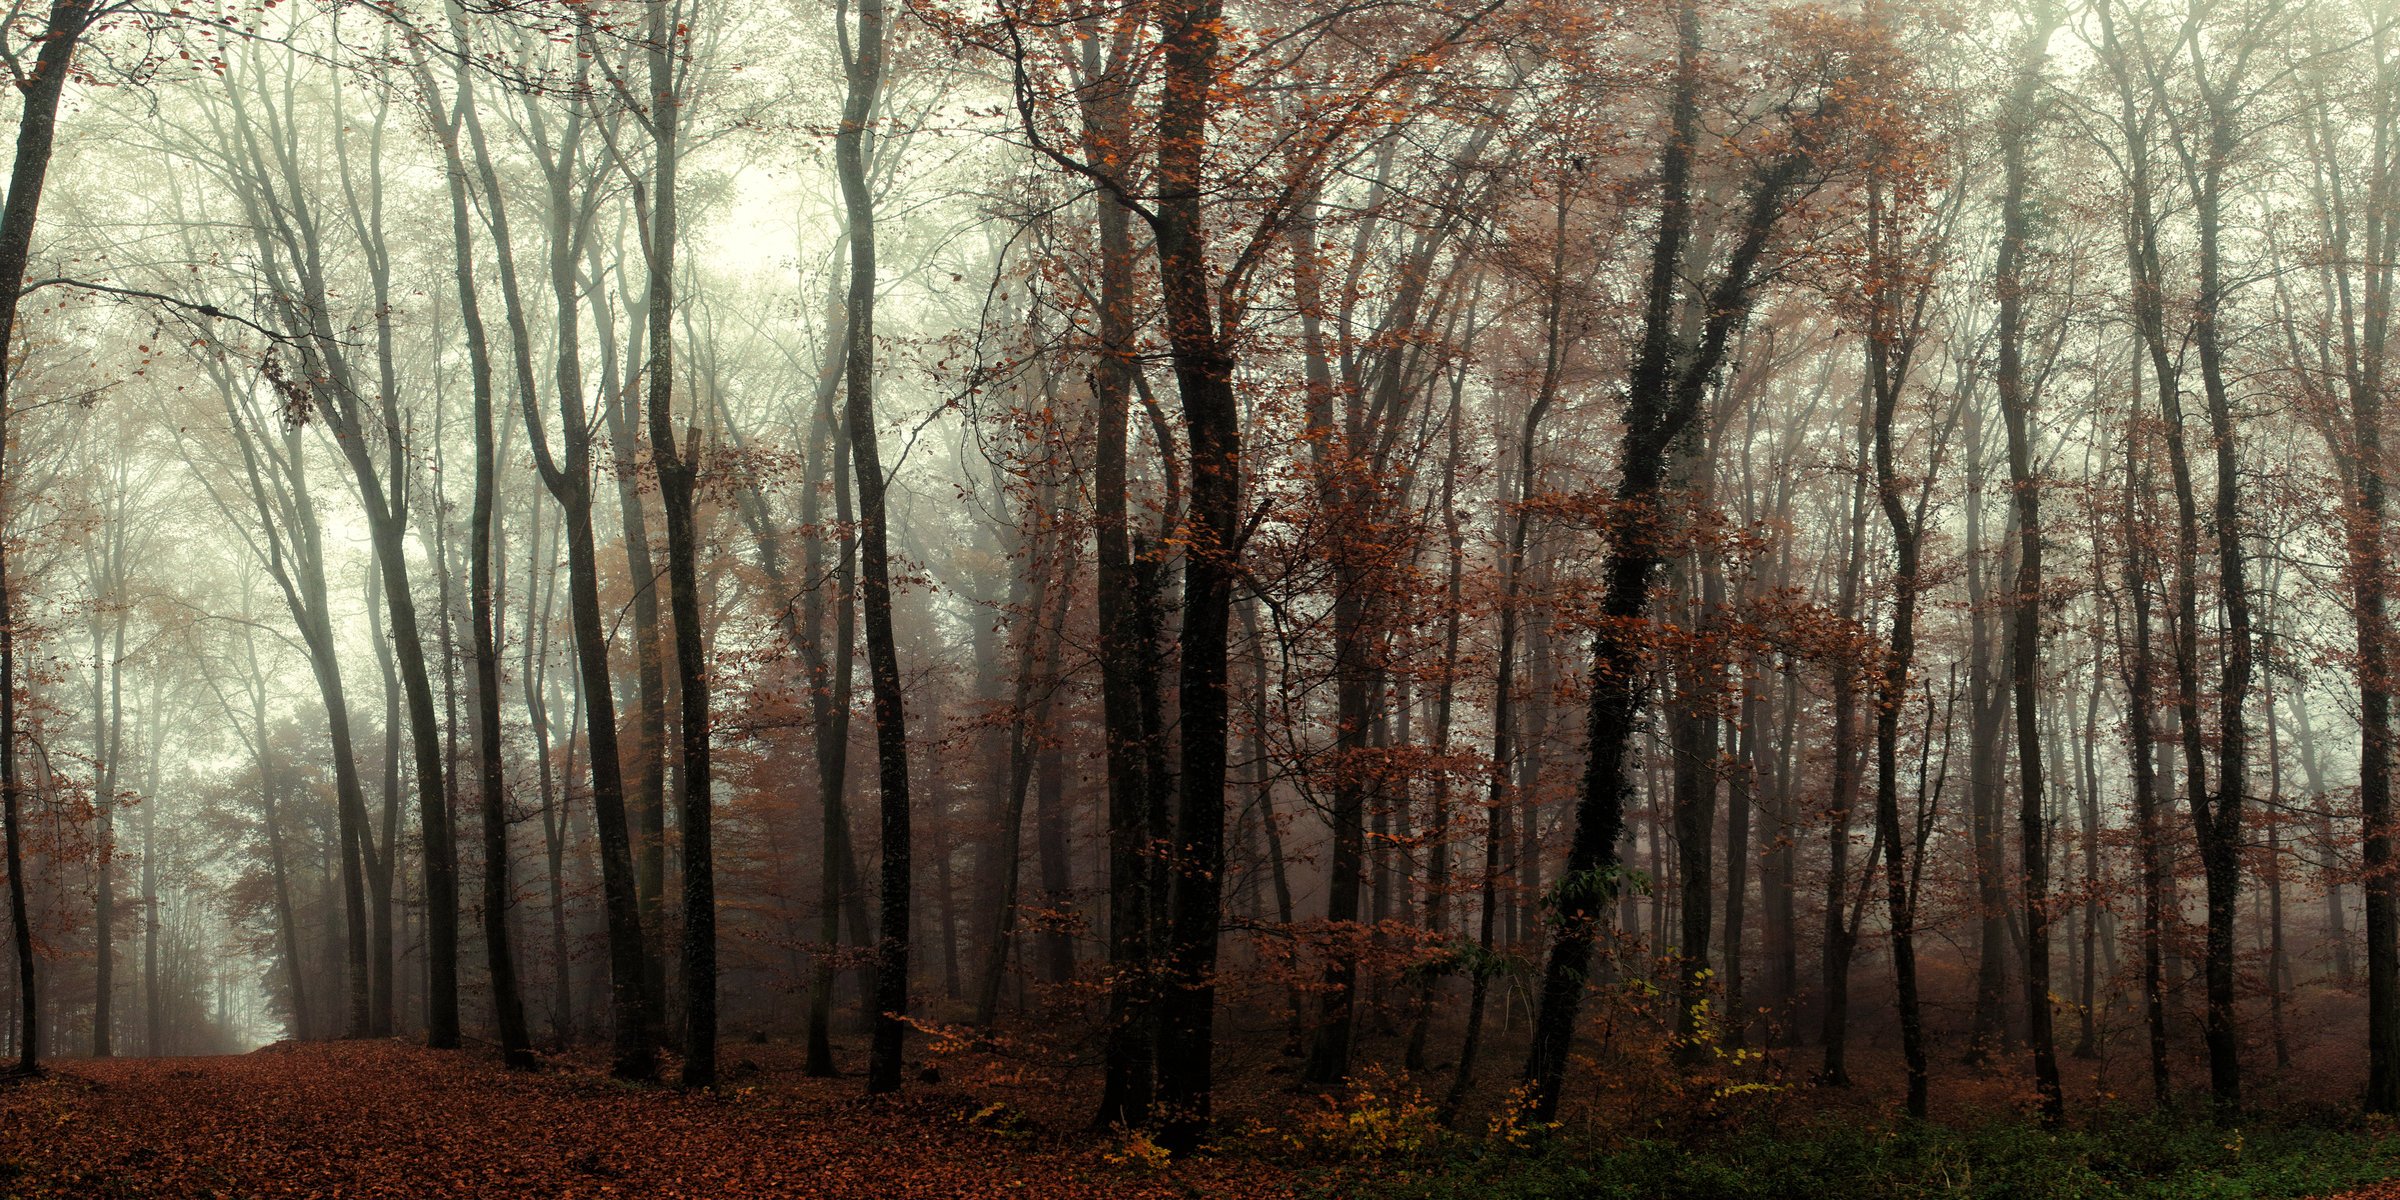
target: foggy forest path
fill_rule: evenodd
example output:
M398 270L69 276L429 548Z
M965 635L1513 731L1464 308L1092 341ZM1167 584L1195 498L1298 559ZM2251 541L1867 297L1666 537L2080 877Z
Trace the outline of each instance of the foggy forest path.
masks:
M749 1197L871 1198L1284 1196L1293 1184L1253 1162L1200 1162L1157 1177L1107 1160L1110 1143L1069 1124L1012 1132L975 1118L982 1104L956 1089L920 1088L893 1104L868 1103L856 1079L810 1080L777 1065L710 1098L618 1085L577 1067L513 1076L482 1054L438 1054L397 1042L281 1044L242 1056L66 1062L38 1080L0 1087L0 1194L33 1198L403 1198L423 1200L630 1196L732 1200Z

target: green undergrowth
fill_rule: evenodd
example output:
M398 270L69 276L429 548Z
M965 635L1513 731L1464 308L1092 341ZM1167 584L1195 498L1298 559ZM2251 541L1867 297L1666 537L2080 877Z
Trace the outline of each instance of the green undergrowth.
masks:
M1897 1123L1866 1117L1766 1120L1679 1138L1603 1139L1562 1132L1535 1139L1448 1136L1427 1139L1405 1152L1321 1162L1318 1195L1353 1200L1693 1200L1879 1200L1914 1197L1988 1197L1994 1200L2079 1200L2308 1197L2340 1192L2400 1176L2400 1129L2338 1113L2269 1119L2224 1128L2191 1114L2100 1114L2074 1128L2052 1132L2013 1117L1967 1126Z

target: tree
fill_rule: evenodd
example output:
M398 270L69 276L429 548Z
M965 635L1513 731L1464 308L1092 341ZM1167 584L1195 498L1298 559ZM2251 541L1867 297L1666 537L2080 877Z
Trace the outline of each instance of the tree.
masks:
M23 103L6 201L0 208L0 352L13 346L39 207L55 142L60 98L69 79L74 53L101 12L91 0L54 0L48 9L33 66L17 84ZM19 1002L18 1070L27 1075L37 1071L40 1043L37 974L26 887L17 698L17 603L8 578L8 547L0 537L0 835L4 835ZM6 447L9 410L8 373L0 371L0 447ZM0 451L0 499L8 496L4 449Z
M511 944L508 914L513 898L510 880L506 775L502 748L500 668L492 583L497 496L493 366L475 280L475 258L468 202L470 183L459 149L459 128L473 99L466 74L460 71L451 113L443 115L422 43L414 43L418 80L444 147L453 238L458 254L458 309L465 329L474 409L473 510L470 520L469 597L474 676L474 742L483 851L483 932L504 1062L521 1070L534 1064Z
M1784 208L1812 163L1809 149L1797 141L1755 164L1745 182L1743 204L1725 263L1697 294L1687 297L1681 270L1694 225L1693 166L1699 132L1701 30L1697 5L1687 0L1676 8L1677 66L1670 101L1669 135L1661 153L1659 215L1645 290L1640 336L1628 374L1619 473L1607 525L1610 535L1591 678L1586 769L1564 872L1556 892L1556 928L1544 973L1526 1077L1532 1086L1530 1110L1536 1120L1549 1120L1557 1109L1578 1010L1595 943L1599 902L1613 890L1616 847L1630 786L1624 762L1647 691L1648 671L1639 633L1653 578L1664 552L1658 533L1670 449L1693 420L1723 361L1731 331L1750 314L1756 272ZM1702 306L1697 339L1688 343L1678 301Z
M1995 384L2007 432L2012 501L2018 538L2018 576L2011 610L2013 622L2011 665L2020 779L2020 829L2027 952L2027 1014L2035 1080L2045 1122L2054 1126L2063 1118L2063 1098L2054 1037L2049 942L2048 835L2045 823L2038 687L2043 579L2039 484L2033 472L2031 414L2034 401L2025 378L2023 306L2026 288L2022 263L2027 250L2027 156L2037 114L2035 108L2048 42L2059 18L2047 2L2034 5L2001 133L2003 161L2002 231L1995 282L1999 307Z
M876 262L874 199L866 175L869 120L882 79L885 43L885 11L881 0L859 0L855 35L842 25L848 87L836 147L850 253L850 278L847 308L845 421L858 497L858 550L881 794L881 910L874 994L876 1011L868 1080L870 1093L898 1090L909 1000L908 968L910 916L911 820L906 726L893 620L886 477L880 455L874 406Z

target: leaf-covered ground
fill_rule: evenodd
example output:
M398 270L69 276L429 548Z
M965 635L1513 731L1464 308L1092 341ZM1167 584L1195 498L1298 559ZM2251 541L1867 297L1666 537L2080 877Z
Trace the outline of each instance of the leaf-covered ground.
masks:
M36 1080L0 1082L0 1200L391 1198L438 1200L593 1197L851 1200L1022 1198L1029 1200L1781 1200L1785 1197L1971 1196L2020 1200L2308 1196L2363 1186L2343 1200L2400 1200L2400 1144L2400 1130L2336 1111L2228 1132L2193 1114L2093 1113L2088 1127L2053 1135L2003 1110L1909 1131L1863 1095L1794 1089L1734 1121L1630 1121L1623 1113L1556 1140L1528 1142L1438 1130L1413 1084L1374 1075L1338 1105L1290 1091L1288 1081L1262 1072L1228 1093L1227 1136L1217 1156L1164 1165L1145 1143L1091 1130L1079 1072L950 1060L950 1082L914 1082L898 1100L868 1101L857 1078L808 1080L789 1047L746 1045L726 1057L732 1080L715 1096L615 1085L589 1063L555 1062L536 1074L509 1074L486 1052L439 1053L389 1041L282 1045L238 1057L64 1062Z
M585 1069L563 1067L515 1076L478 1054L441 1054L390 1041L274 1047L239 1057L68 1062L36 1080L0 1085L0 1197L106 1200L116 1197L327 1198L388 1197L418 1200L596 1197L691 1198L803 1197L830 1200L964 1200L971 1197L1277 1197L1293 1195L1298 1183L1266 1165L1229 1158L1154 1171L1127 1157L1123 1144L1061 1121L1062 1126L936 1085L915 1087L897 1102L867 1102L856 1079L808 1080L778 1063L712 1097L618 1086Z

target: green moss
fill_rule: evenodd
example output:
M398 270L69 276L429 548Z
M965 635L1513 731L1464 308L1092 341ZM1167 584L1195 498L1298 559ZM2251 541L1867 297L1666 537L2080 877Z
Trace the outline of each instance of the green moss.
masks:
M2180 1200L2187 1197L2249 1200L2320 1195L2400 1176L2400 1133L2336 1118L2266 1121L2225 1129L2189 1116L2108 1113L2084 1126L2054 1133L2015 1119L1962 1127L1898 1125L1859 1120L1757 1127L1682 1141L1639 1139L1604 1142L1562 1135L1531 1149L1513 1149L1464 1138L1445 1143L1406 1165L1334 1169L1320 1180L1324 1195L1367 1200L1776 1200L1882 1200L1918 1197L1979 1197L1994 1200Z

